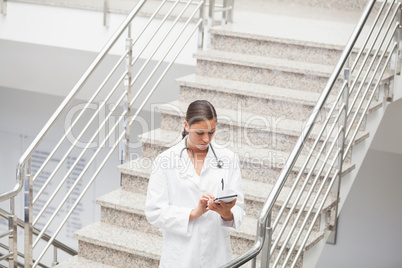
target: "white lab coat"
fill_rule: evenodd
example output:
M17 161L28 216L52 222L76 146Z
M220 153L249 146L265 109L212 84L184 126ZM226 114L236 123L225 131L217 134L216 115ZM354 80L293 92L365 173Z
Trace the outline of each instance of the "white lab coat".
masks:
M163 233L163 242L160 267L169 268L219 267L232 259L229 231L238 229L245 215L244 208L244 196L242 190L240 169L238 159L233 152L212 144L218 159L224 162L223 168L219 169L214 154L209 147L200 176L197 175L186 150L184 150L180 158L180 153L185 146L185 140L181 142L161 154L155 159L151 176L149 181L145 211L147 219L151 224L157 226ZM233 193L238 194L236 205L232 209L234 220L226 223L217 212L208 211L199 218L189 221L190 211L196 207L202 195L209 193L217 197ZM224 189L222 192L222 178L224 182Z

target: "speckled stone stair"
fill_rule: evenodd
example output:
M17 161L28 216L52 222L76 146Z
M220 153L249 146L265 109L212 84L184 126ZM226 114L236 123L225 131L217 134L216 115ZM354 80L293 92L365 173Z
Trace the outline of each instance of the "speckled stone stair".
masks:
M271 149L257 148L251 147L245 144L232 143L231 146L231 150L238 155L242 166L242 170L245 174L249 174L245 177L255 176L255 180L268 183L274 183L278 177L281 170L287 159L290 152ZM181 135L176 132L159 129L141 135L140 140L143 144L143 150L142 157L150 161L166 149L178 143L181 139ZM299 157L299 158L295 165L295 171L300 170L304 163L305 157ZM346 164L344 171L345 173L350 171L354 166ZM311 160L306 169L306 173L312 165ZM225 145L221 141L216 141L217 144ZM326 171L328 166L326 165L324 169L324 173ZM258 172L256 176L254 172Z
M117 190L99 198L96 202L101 206L102 210L101 223L120 228L126 228L130 230L137 230L148 234L161 236L159 230L155 227L150 226L147 222L144 213L145 194L135 193L123 190ZM255 231L255 227L257 223L257 219L251 215L245 216L245 218L238 232L231 232L233 254L238 255L243 253L254 243ZM308 242L307 247L311 247L322 237L323 232L317 229L312 235ZM274 240L277 234L274 233ZM278 245L282 245L281 241ZM284 237L280 240L283 241Z
M271 34L281 28L263 22L268 15L257 11L251 16L243 11L251 4L249 0L236 1L238 24L217 27L211 30L212 42L209 50L197 52L197 73L176 80L180 87L180 100L159 106L162 118L161 128L143 134L138 139L143 144L141 156L119 167L122 174L122 188L100 197L97 201L101 208L101 222L86 227L75 234L79 241L79 257L71 262L80 263L86 258L92 263L97 262L116 267L157 267L160 256L162 240L159 230L147 222L144 213L146 194L152 161L158 154L180 141L185 108L195 99L208 99L216 106L219 119L218 132L215 139L218 144L225 144L238 155L242 166L243 189L245 194L246 217L239 231L231 233L233 251L236 256L250 249L254 241L258 216L261 208L276 181L297 138L329 78L342 48L354 25L350 20L329 28L323 17L315 21L307 15L302 19L278 15L274 12L268 16L270 21L279 20L283 28L279 35ZM313 210L314 214L322 216L314 224L314 230L303 251L307 251L323 239L325 230L331 228L332 221L324 221L331 213L336 201L329 197L322 211ZM306 154L318 132L318 128L323 122L319 121L312 132L313 138L306 145L274 207L273 221L306 158ZM283 29L295 28L303 28L296 38L289 37ZM335 30L328 42L322 40L329 37L320 35L319 28ZM322 177L329 170L326 164L320 177L314 172L318 185L329 182ZM292 9L293 14L300 13L299 7L291 5L274 9L274 11ZM311 167L312 160L301 175L297 193ZM315 2L319 5L335 5L340 3L334 1L312 0L307 3ZM353 163L347 162L343 168L343 176L355 168ZM364 140L369 134L361 128L356 143ZM361 5L361 0L344 3L346 9L351 10L353 5ZM265 6L283 2L252 0ZM369 112L378 108L382 103L373 102ZM283 217L273 235L274 241L283 221ZM296 196L292 196L290 203L285 209L285 215L288 211ZM297 267L301 267L303 256L298 261ZM320 37L311 41L306 39L312 37ZM234 132L233 136L227 135L230 130ZM310 180L306 189L312 188ZM302 27L310 23L312 27ZM294 222L294 214L289 221ZM292 233L291 242L296 237ZM322 11L321 7L313 12ZM337 80L337 86L343 81ZM313 191L315 197L317 185ZM299 204L295 210L301 210ZM281 237L279 244L284 243ZM318 165L322 164L319 158Z
M160 236L143 232L101 223L94 223L76 232L75 236L79 241L79 255L84 258L117 267L157 267L160 256L160 251L162 243Z
M219 108L220 107L226 107L228 100L223 98L222 101L215 101L219 106L216 108L218 116L218 124L215 139L227 144L231 144L235 141L256 148L260 148L273 149L283 151L288 151L292 150L300 134L305 126L305 121L302 113L298 113L300 118L290 119L284 114L280 116L270 115L263 115L257 111L251 112L246 112L243 105L239 106L232 106L228 105L231 109ZM189 103L180 101L175 101L170 103L158 106L158 109L161 113L161 130L177 131L178 135L183 129L183 122L185 119L185 112ZM306 143L307 148L311 148L319 134L321 127L320 122L317 122L311 134L311 138ZM368 137L368 132L364 131L359 131L355 141L355 145ZM326 137L324 134L317 145L320 146ZM297 105L288 105L289 108ZM269 106L269 104L260 107ZM258 110L256 106L254 109ZM335 133L331 135L334 137ZM211 98L205 98L211 100Z
M88 268L115 268L115 266L108 265L95 261L93 261L89 259L81 257L78 255L73 257L68 260L57 265L58 268L79 268L83 267Z
M142 166L142 159L132 160L132 163L124 165L121 171L123 175L122 184L123 189L128 191L137 193L145 196L148 182L151 172L151 167ZM271 191L273 186L274 185L250 180L244 177L242 185L245 196L245 203L247 214L251 217L258 217L262 206L266 199L266 193ZM276 208L276 212L279 210L290 190L289 188L285 187L283 192L280 196ZM334 201L329 198L325 204L325 210L329 210L334 205ZM295 197L293 196L289 203L292 204Z
M282 59L250 55L246 55L237 53L213 50L196 52L195 56L197 59L197 75L244 82L263 84L271 86L315 92L321 92L325 86L333 70L333 66L313 63L308 63Z

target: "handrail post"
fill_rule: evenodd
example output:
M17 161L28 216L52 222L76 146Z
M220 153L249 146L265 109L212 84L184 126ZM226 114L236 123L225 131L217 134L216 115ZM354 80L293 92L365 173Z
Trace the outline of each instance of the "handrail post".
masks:
M394 71L394 75L401 75L402 54L402 7L402 5L399 10L399 14L396 19L397 23L399 23L399 26L397 31L393 38L394 40L398 45L398 47L394 53L393 58L394 56L394 61L391 61L391 71ZM402 2L402 1L398 1L401 2Z
M350 79L350 69L349 65L350 59L350 55L345 63L346 67L344 69L344 82L346 85L342 94L342 101L340 106L342 110L338 123L340 128L343 127L338 139L338 145L340 149L337 157L338 161L339 172L338 174L332 190L333 195L336 199L336 203L335 205L333 214L334 220L333 225L334 223L333 229L326 243L332 244L336 244L337 235L338 219L338 212L340 192L341 179L342 175L343 161L343 157L345 150L345 134L347 123L347 116L348 106L350 91L351 80Z
M109 0L104 0L103 18L103 23L104 27L108 27L109 25Z
M214 22L215 6L215 0L209 0L209 5L207 21L207 27L204 27L204 49L208 47L210 44L211 37L210 34L210 30Z
M9 252L12 253L12 257L9 260L9 267L17 268L18 266L18 261L17 234L17 218L15 214L15 199L14 197L10 199L10 205L9 226L9 231L11 231L11 233L9 237Z
M52 267L54 267L58 265L59 263L58 261L57 248L56 246L53 246L53 251L54 249L53 254L53 258Z
M33 181L31 171L31 159L27 160L28 169L25 180L24 189L24 268L31 268L33 265L33 247L32 249L33 241L33 227L32 223L33 217L32 213L33 211ZM22 167L23 172L25 171L25 166ZM23 177L26 174L22 174Z
M234 0L228 0L228 6L230 6L231 7L229 11L227 13L226 23L233 23L233 18L234 4Z
M6 15L7 13L7 0L0 0L0 8L1 14Z
M130 160L129 157L130 130L130 126L127 122L129 121L130 115L131 90L132 76L132 64L131 66L132 58L132 52L133 40L131 37L131 24L129 24L128 31L128 36L126 40L126 49L128 52L126 56L126 65L127 73L124 80L124 84L126 95L123 106L125 110L125 114L123 122L124 132L125 130L125 135L123 139L122 158L120 162L125 163Z
M272 234L271 219L272 212L270 212L267 218L266 224L266 228L265 235L264 244L262 249L261 262L261 268L269 268L269 263L271 258L270 254L271 250Z
M204 0L199 12L199 17L202 18L202 22L199 26L198 35L198 42L197 46L198 50L203 50L206 33L206 21L205 16L206 4L207 0Z

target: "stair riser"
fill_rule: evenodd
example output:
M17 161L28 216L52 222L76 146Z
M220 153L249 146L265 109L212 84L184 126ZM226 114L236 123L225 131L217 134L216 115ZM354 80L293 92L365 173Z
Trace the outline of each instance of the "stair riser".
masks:
M286 71L282 71L273 69L262 68L218 62L207 61L198 59L197 62L197 69L196 74L204 76L232 80L251 83L255 83L285 88L309 91L312 92L321 92L327 83L329 76L318 76L313 73L298 73ZM337 84L341 84L340 80Z
M131 213L111 208L101 206L101 222L107 224L118 227L127 228L127 229L140 231L146 233L157 234L161 234L158 228L153 226L149 224L144 214L142 213Z
M261 126L259 129L253 128L241 127L230 125L230 119L224 120L227 118L220 118L217 127L215 138L219 143L219 145L226 147L236 143L240 143L248 146L252 148L262 148L289 151L293 148L299 136L299 132L293 135L285 134L277 131L282 126L280 121L275 125L270 123L265 117L259 116L255 116L256 121L260 119L266 121L266 127ZM166 114L162 114L161 128L165 130L176 131L179 136L183 128L183 123L184 119L183 117ZM306 143L310 148L313 144L315 140L309 139Z
M82 241L79 241L79 255L87 259L99 262L105 264L120 268L133 267L158 267L159 261L158 256L153 257L145 256L141 256L141 254L133 254L116 250L111 248L106 248L102 246Z
M282 118L298 120L304 121L307 116L310 115L314 107L315 103L309 105L293 102L291 100L276 100L268 98L256 96L249 96L227 93L223 93L211 90L191 87L182 87L180 89L180 101L186 103L190 103L196 99L207 99L217 107L236 110L241 114L241 112L254 113L260 116L264 115L274 119L280 120Z

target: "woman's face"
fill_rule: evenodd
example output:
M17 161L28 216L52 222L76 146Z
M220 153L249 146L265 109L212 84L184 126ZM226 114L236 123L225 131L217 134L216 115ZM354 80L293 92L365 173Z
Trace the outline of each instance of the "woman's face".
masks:
M216 129L216 121L213 119L210 120L200 121L191 125L189 125L187 121L184 121L184 125L187 132L189 132L188 137L188 141L187 139L188 146L199 149L200 150L205 150L209 147L209 143L210 143L215 133Z

